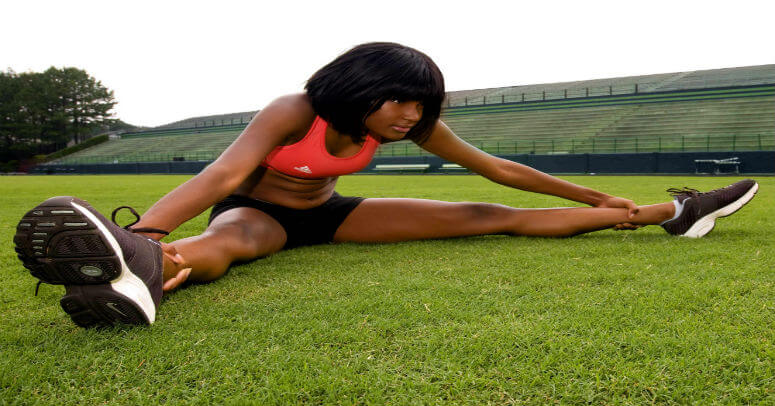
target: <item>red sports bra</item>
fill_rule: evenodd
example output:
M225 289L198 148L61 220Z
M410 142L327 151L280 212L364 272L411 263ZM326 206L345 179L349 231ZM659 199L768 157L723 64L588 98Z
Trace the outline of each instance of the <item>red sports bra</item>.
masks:
M325 136L328 123L317 115L307 134L299 141L293 144L274 148L265 158L261 165L272 169L289 176L311 179L345 175L360 171L370 163L376 150L381 142L369 133L361 150L354 155L342 158L331 155L327 150L325 144Z

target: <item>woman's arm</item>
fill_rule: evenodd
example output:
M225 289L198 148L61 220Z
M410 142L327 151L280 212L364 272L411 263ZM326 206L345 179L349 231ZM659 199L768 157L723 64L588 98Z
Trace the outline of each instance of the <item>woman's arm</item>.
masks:
M454 162L495 182L507 186L523 190L556 196L598 207L623 207L629 209L632 216L637 212L637 206L630 200L616 197L585 187L568 182L521 164L493 156L470 145L454 134L440 119L428 138L420 147L448 161Z
M216 160L197 175L165 195L146 212L135 228L147 227L165 230L170 232L186 221L198 215L217 202L222 200L234 191L256 168L259 164L276 146L280 144L291 134L297 131L299 124L305 122L305 117L313 113L304 95L292 95L277 99L257 114L240 135ZM160 239L164 235L151 233L143 233L153 238Z

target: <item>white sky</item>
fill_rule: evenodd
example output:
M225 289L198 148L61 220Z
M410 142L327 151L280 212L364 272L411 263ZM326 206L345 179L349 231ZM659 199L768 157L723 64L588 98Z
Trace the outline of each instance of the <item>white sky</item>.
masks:
M154 1L12 0L0 6L0 70L10 68L17 72L41 71L51 66L73 66L83 69L116 93L115 116L131 124L153 126L191 117L260 109L277 96L302 90L305 80L320 67L355 44L371 41L394 41L418 48L432 57L443 71L449 91L775 63L773 18L775 1L625 1L557 1L547 0L513 1L468 0L306 1L281 0L261 1Z

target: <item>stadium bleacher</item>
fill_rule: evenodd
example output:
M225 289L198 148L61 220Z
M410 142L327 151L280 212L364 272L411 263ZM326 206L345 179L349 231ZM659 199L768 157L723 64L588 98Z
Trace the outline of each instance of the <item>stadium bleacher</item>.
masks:
M121 139L109 141L96 146L67 156L55 162L64 163L113 163L136 162L158 162L178 160L197 160L211 161L230 145L237 137L242 130L243 126L231 126L227 128L215 128L190 129L168 132L153 132L125 135Z
M442 118L459 136L476 146L493 153L515 153L556 154L593 152L715 151L775 150L775 65L758 66L537 85L449 92ZM109 141L62 158L51 164L146 162L182 160L208 161L216 158L239 134L255 111L188 119ZM382 146L376 156L420 156L428 154L410 142L403 141Z
M637 84L637 92L642 93L679 90L775 84L775 65L756 66L658 74L568 82L514 86L497 88L454 91L448 93L447 106L452 107L490 103L547 100L580 97L607 96L634 93Z
M153 129L172 129L181 128L221 126L226 125L246 124L250 121L257 111L247 111L249 112L232 113L226 114L195 117L182 120L156 127Z

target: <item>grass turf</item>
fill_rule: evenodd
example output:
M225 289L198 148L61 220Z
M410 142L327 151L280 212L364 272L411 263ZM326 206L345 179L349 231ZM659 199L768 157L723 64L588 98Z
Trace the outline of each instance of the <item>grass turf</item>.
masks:
M282 404L289 403L468 403L522 404L567 403L616 404L672 403L775 403L775 369L772 231L775 178L761 178L759 195L739 213L722 220L708 237L696 240L669 237L657 226L630 232L603 231L567 239L491 236L382 245L348 244L298 248L232 268L227 276L211 284L190 286L164 298L156 324L148 328L118 327L86 330L76 327L58 306L63 287L43 285L37 298L33 296L35 281L16 259L11 242L17 220L34 205L52 195L72 194L86 199L104 213L126 203L143 211L186 176L75 176L67 177L0 177L0 239L0 270L4 282L0 287L0 404L92 404L101 403L157 404L161 402ZM337 191L345 195L428 198L457 201L487 201L522 207L547 207L573 204L556 198L509 190L474 176L354 176L342 178ZM731 184L732 178L627 177L567 177L572 181L632 199L643 205L667 200L666 187L687 185L703 190ZM206 223L204 214L176 230L171 239L198 234Z

